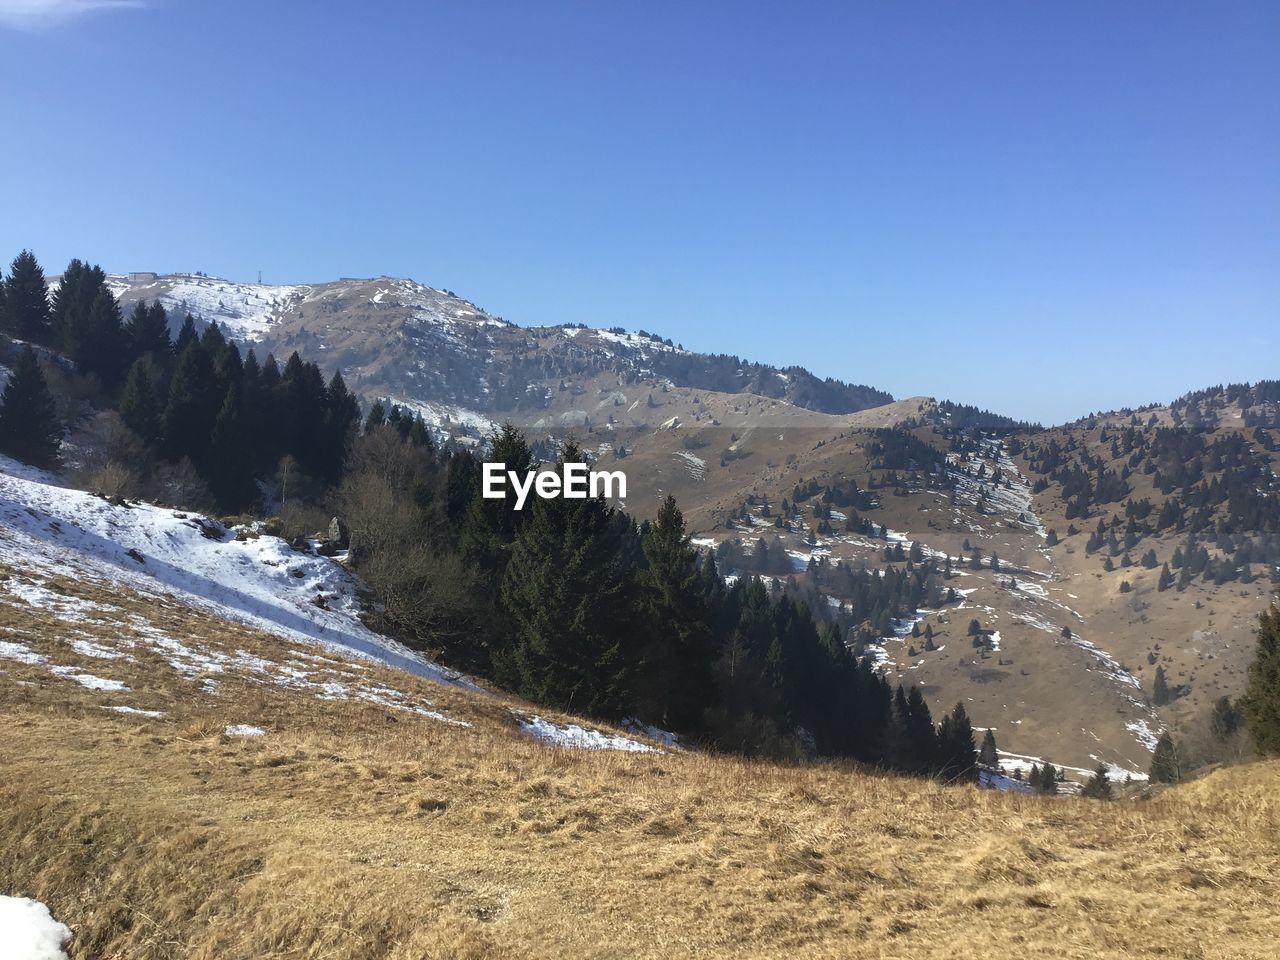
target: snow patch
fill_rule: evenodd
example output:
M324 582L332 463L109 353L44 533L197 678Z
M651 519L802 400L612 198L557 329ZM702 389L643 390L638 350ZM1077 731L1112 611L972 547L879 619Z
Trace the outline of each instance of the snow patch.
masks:
M86 640L74 639L68 642L72 650L83 656L99 659L116 659L124 656L119 652Z
M23 644L9 641L0 641L0 658L11 660L30 665L37 665L49 662L48 658L33 651Z
M536 739L556 746L577 749L610 749L631 752L655 752L656 748L646 744L620 736L607 734L597 730L590 730L575 724L557 725L538 716L524 717L517 715L517 720L522 732Z
M705 480L707 475L707 465L705 460L685 451L678 451L673 455L685 462L691 476L697 480Z
M48 907L39 901L23 897L0 896L0 945L7 960L67 960L62 947L72 934L68 927L54 919Z
M0 555L0 559L19 569L36 569L77 579L121 584L151 597L165 594L228 619L280 635L351 652L433 680L478 690L472 682L362 625L354 578L336 561L310 553L293 551L282 539L265 535L238 541L215 521L147 504L115 505L90 494L60 487L54 479L0 456ZM108 609L104 605L62 597L37 584L16 583L14 578L2 585L24 600L77 618ZM166 637L156 642L169 646L176 656L195 661L200 656ZM192 668L215 669L205 664L190 663Z
M1127 722L1125 726L1148 751L1154 752L1164 727L1153 729L1146 719L1139 719Z
M91 674L77 672L79 668L72 666L55 666L50 668L50 673L72 680L89 689L112 692L127 692L129 689L127 685L121 681L101 678Z
M622 721L622 726L629 731L663 743L668 749L677 747L679 740L679 735L656 726L645 723L636 718L628 718Z
M161 718L165 716L164 711L154 711L135 708L124 705L118 705L116 706L105 706L101 709L104 709L123 714L135 715L155 719Z

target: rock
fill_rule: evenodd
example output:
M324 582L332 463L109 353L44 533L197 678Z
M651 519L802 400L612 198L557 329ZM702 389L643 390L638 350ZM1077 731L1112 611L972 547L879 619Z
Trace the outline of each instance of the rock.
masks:
M198 518L196 522L203 536L208 539L217 540L221 540L225 533L225 528L215 521L205 518Z
M339 549L347 549L349 545L349 529L345 523L335 516L330 521L328 532L328 540L337 544Z

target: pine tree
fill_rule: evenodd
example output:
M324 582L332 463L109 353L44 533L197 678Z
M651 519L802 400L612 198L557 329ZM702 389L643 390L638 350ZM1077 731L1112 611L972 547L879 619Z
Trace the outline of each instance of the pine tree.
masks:
M174 344L173 353L180 358L192 344L199 341L200 337L196 329L195 320L192 314L187 312Z
M1224 742L1231 738L1242 725L1243 720L1237 707L1233 704L1228 696L1223 696L1216 701L1210 717L1210 733L1219 742Z
M210 440L208 478L210 489L222 509L232 511L243 510L258 499L244 425L244 418L239 389L234 383L228 389L213 427Z
M49 343L52 337L51 315L45 276L35 257L24 249L12 262L9 276L3 282L0 309L0 330L18 339L43 344Z
M242 387L243 371L243 362L238 346L233 342L225 340L216 353L211 352L211 356L214 360L214 370L220 391L225 391L233 386L238 389Z
M1247 690L1241 704L1256 751L1261 755L1280 755L1280 608L1273 604L1269 610L1260 615L1255 655L1249 669Z
M337 480L341 473L346 451L360 424L360 408L357 400L347 387L340 372L335 371L326 390L326 404L324 432L324 476L332 481ZM423 447L423 442L414 444Z
M0 398L0 452L26 463L43 468L51 468L57 465L62 432L54 400L33 351L29 345L23 349L14 365Z
M324 477L328 468L330 457L327 450L326 433L328 399L326 385L317 364L302 361L298 353L294 352L287 362L276 391L276 414L282 451L294 456L304 471L312 476Z
M221 405L217 381L210 358L200 343L196 340L187 347L179 358L170 386L169 396L163 419L164 448L167 458L176 461L188 456L198 465L205 463L210 435Z
M150 360L143 357L135 361L128 374L118 407L118 413L126 425L148 446L156 442L160 435L161 421L161 412L154 385L150 375Z
M124 335L119 303L104 282L98 289L89 308L86 325L82 328L71 355L82 372L97 375L106 389L111 392L117 388L125 370L127 344Z
M240 395L243 414L247 454L251 462L255 476L266 476L279 459L270 456L267 448L269 437L270 398L262 383L262 370L254 350L250 349L243 360L240 381Z
M1080 792L1082 796L1092 799L1110 800L1114 797L1105 765L1100 763L1091 778Z
M527 503L523 511L515 511L515 495L508 483L504 488L506 495L504 499L485 499L478 485L462 525L460 540L464 555L496 581L500 580L513 542L531 514ZM505 423L490 439L490 461L505 464L505 469L522 476L532 467L532 455L525 437L513 424Z
M1058 772L1050 762L1047 761L1041 771L1040 781L1037 787L1038 791L1043 794L1052 795L1056 794L1058 789L1057 784Z
M977 779L977 753L974 742L971 724L962 703L957 703L951 714L943 719L938 734L939 773L948 781L971 781Z
M682 731L693 729L711 701L712 628L698 569L697 552L690 546L683 517L673 496L668 496L643 536L643 552L647 565L640 578L641 611L649 637L642 651L639 703L644 717Z
M106 284L106 275L99 266L88 266L74 259L68 266L52 299L51 310L55 341L63 353L73 360L82 373L97 375L108 390L114 390L124 371L126 356L119 305Z
M364 433L368 434L386 424L386 414L385 409L381 401L375 401L371 408L365 420L364 429Z
M617 716L632 703L634 610L633 583L622 549L625 518L617 517L602 498L579 500L536 498L531 516L513 543L501 585L501 601L512 627L512 644L494 655L499 677L531 700L588 714ZM567 458L577 452L566 448Z
M200 336L201 343L209 354L216 364L219 352L225 348L227 344L226 338L217 322L213 321L208 324Z
M982 765L993 769L998 766L998 751L994 735L992 730L989 728L985 731L979 755L979 760Z
M1171 783L1181 779L1181 772L1179 762L1172 738L1167 731L1162 733L1153 752L1150 770L1150 778L1152 782Z
M173 352L168 329L168 318L164 307L158 300L149 305L145 300L136 303L125 326L125 332L128 342L130 355L135 359L150 354L158 357L167 357Z
M899 683L892 697L889 725L886 736L887 765L890 769L902 771L912 771L914 759L910 744L908 728L909 722L909 709L905 690Z
M424 419L419 413L414 419L409 435L409 440L414 446L426 448L430 450L434 450L434 442Z
M1162 706L1170 703L1170 693L1167 683L1164 671L1162 666L1157 666L1153 684L1153 703L1157 706Z
M54 342L63 353L74 357L87 330L89 310L98 291L105 282L105 276L99 268L90 266L77 259L73 259L64 271L60 283L52 295L50 311Z

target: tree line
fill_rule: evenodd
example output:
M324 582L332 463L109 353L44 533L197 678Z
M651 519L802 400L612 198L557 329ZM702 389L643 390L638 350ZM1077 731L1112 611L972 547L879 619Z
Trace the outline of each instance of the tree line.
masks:
M142 487L158 476L166 477L191 506L212 505L227 513L258 508L263 497L258 481L284 472L296 488L321 489L339 483L347 449L360 421L360 406L338 371L326 382L319 367L293 353L282 368L271 355L261 362L252 349L245 355L212 323L199 332L195 317L187 313L175 338L171 336L169 315L161 303L136 302L126 320L101 268L73 259L50 297L44 275L35 257L25 250L15 259L0 288L0 332L23 342L0 413L0 449L40 466L54 466L62 430L54 399L33 347L47 347L45 370L61 375L60 361L68 364L79 380L76 392L92 397L97 407L115 411L124 429L107 438L118 462L127 463Z
M318 367L293 354L284 365L240 351L213 323L200 330L194 317L185 315L175 338L164 306L140 301L125 319L101 268L73 260L51 297L35 257L23 252L2 284L0 330L22 344L0 407L0 439L8 422L47 419L42 464L54 465L62 430L48 377L76 377L76 389L113 413L113 454L134 468L181 480L187 495L202 491L223 511L267 510L291 496L343 517L350 531L350 560L373 593L372 615L382 628L496 681L538 703L608 719L640 718L726 750L762 755L850 757L893 770L975 780L977 759L970 723L961 704L936 726L919 688L893 688L869 659L856 656L843 626L815 616L810 601L746 576L726 584L713 558L692 548L677 502L668 497L653 520L639 523L602 499L537 500L523 511L480 495L481 461L473 451L436 445L421 419L376 403L362 423L360 406L336 371L327 382ZM878 622L920 590L917 580L890 579L883 588L866 577L834 571ZM520 431L508 425L491 437L487 456L521 472L534 466L535 452ZM586 459L571 442L558 452L562 463Z
M936 726L921 691L895 690L868 659L854 655L848 633L836 624L819 620L808 602L750 575L725 583L713 554L701 554L691 544L677 502L668 496L652 520L641 523L602 500L536 499L517 513L511 501L480 496L480 463L470 451L414 444L390 429L374 426L355 439L347 473L334 501L350 526L352 560L383 601L384 626L446 650L455 661L536 702L607 719L639 718L725 750L767 756L843 756L901 771L971 780L977 773L972 731L962 706ZM487 457L521 473L535 464L528 440L509 424L493 435ZM559 453L559 462L581 462L582 452L570 442Z

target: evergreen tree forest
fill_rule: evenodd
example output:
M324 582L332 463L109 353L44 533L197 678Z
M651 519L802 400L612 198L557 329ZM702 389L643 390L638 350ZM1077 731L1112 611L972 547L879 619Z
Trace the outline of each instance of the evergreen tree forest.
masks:
M349 560L371 592L374 625L467 670L488 677L535 702L595 717L656 723L717 750L782 757L843 757L907 773L974 781L979 761L970 723L961 704L936 726L919 688L891 687L869 658L858 657L859 642L938 589L939 571L906 557L909 569L878 579L843 568L816 568L795 584L780 586L749 575L725 582L714 558L692 548L678 504L668 497L653 520L639 523L602 499L534 499L519 512L512 501L481 498L481 461L472 450L437 443L421 418L376 403L366 417L338 371L330 376L295 353L283 363L245 351L194 316L170 317L160 303L138 302L124 315L99 267L72 260L50 297L36 258L23 252L0 287L0 331L18 354L0 408L0 443L28 462L53 465L62 431L52 397L71 394L114 419L108 440L114 462L136 474L131 494L181 505L262 516L301 502L313 517L340 516L349 532ZM488 456L520 471L540 460L519 430L507 425L490 438ZM908 465L919 451L886 434L883 456ZM840 590L846 616L832 619L814 590ZM560 462L579 462L584 456L571 442L557 451Z
M1183 589L1193 581L1246 583L1280 563L1280 488L1272 475L1268 453L1274 442L1262 428L1272 422L1274 380L1252 385L1239 385L1192 395L1173 406L1177 427L1143 424L1135 413L1129 426L1099 429L1098 433L1067 431L1064 436L1027 442L1025 450L1030 471L1041 475L1032 488L1037 493L1057 484L1069 520L1098 520L1086 543L1086 553L1124 564L1132 551L1147 568L1156 562L1154 550L1139 548L1156 538L1177 538L1183 541L1160 576L1160 590ZM1229 397L1243 405L1243 417L1253 432L1214 432L1218 420L1186 412L1197 403L1225 403ZM1138 497L1133 493L1138 477L1148 478L1155 495Z
M468 451L417 443L374 419L354 441L346 470L332 502L350 526L351 559L382 603L382 627L416 639L472 672L493 676L504 686L536 702L614 721L632 717L676 731L714 748L754 755L846 757L905 772L973 780L978 762L971 727L961 707L937 729L919 689L892 689L868 659L856 657L847 630L817 620L808 601L748 575L726 585L714 556L692 548L678 504L668 497L653 520L639 524L601 499L535 499L519 512L507 501L480 497L480 462ZM490 457L521 468L535 461L524 436L508 425L492 437ZM560 452L560 462L577 462L583 454L570 442Z
M186 315L175 340L170 333L170 319L161 303L138 302L125 319L101 268L72 260L51 297L47 292L43 271L29 251L17 256L0 288L0 332L21 343L7 398L0 405L0 449L37 466L53 465L63 429L48 391L46 372L65 382L69 392L117 414L123 430L111 438L117 460L128 463L138 489L191 506L210 506L231 514L259 508L263 496L257 481L288 469L311 490L338 483L346 451L359 423L360 407L337 372L326 382L319 367L293 354L282 368L271 355L260 361L251 349L246 355L213 324L198 329L194 316Z

